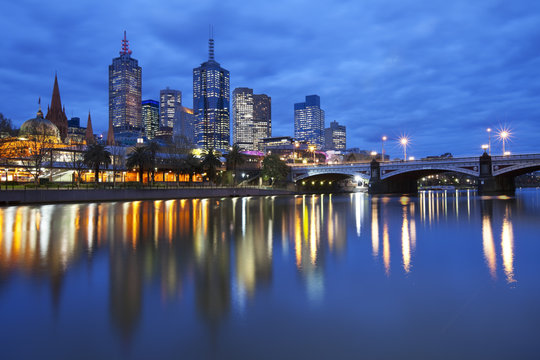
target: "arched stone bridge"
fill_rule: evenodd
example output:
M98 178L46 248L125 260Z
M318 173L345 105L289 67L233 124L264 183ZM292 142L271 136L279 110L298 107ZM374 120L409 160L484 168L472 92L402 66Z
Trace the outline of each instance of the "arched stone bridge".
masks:
M490 156L485 153L479 157L471 157L428 160L398 161L379 162L377 161L358 163L311 165L296 165L291 167L291 175L294 182L306 179L319 179L331 178L336 179L350 177L360 177L369 182L369 192L374 193L404 193L417 191L417 180L423 177L444 172L454 172L461 173L478 178L479 192L485 193L496 192L511 192L515 191L514 182L514 177L540 169L540 154L535 154L500 156Z

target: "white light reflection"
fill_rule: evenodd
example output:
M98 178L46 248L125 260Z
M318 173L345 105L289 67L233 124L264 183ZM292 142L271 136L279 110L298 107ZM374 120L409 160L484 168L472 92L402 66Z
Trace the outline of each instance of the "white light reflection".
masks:
M506 277L507 283L512 283L516 281L514 278L514 272L513 263L514 255L513 251L514 245L512 224L509 217L507 212L503 221L501 237L502 238L501 243L503 264Z
M483 216L482 223L483 249L485 259L492 278L496 280L496 253L494 240L492 231L491 220L489 216Z

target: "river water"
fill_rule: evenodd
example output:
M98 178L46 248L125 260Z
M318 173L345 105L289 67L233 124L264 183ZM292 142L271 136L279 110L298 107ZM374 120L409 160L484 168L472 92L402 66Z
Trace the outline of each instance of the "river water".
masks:
M235 198L0 207L0 358L109 359L189 359L224 358L245 359L416 358L461 358L518 359L540 358L540 190L522 190L513 197L481 197L473 192L426 192L414 197L373 197L363 194Z

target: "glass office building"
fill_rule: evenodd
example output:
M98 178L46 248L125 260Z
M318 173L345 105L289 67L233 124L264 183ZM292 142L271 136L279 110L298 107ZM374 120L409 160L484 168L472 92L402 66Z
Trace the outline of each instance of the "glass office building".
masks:
M230 85L229 72L221 67L219 63L214 60L214 42L211 38L209 41L209 60L201 64L201 66L193 69L193 108L195 120L195 137L196 145L203 149L207 149L228 150L230 139Z
M325 129L325 150L346 150L346 128L344 125L340 125L337 121L333 121L330 123L330 127Z
M160 119L159 112L159 102L155 100L143 100L142 103L142 110L145 133L146 138L152 140L156 135L157 130L158 132Z
M294 104L294 121L295 137L298 141L305 142L315 146L319 149L323 148L325 144L324 131L325 113L320 107L320 97L317 95L306 96L306 101L302 103L298 103Z
M129 42L126 37L126 32L124 32L124 37L119 57L113 59L112 65L109 66L109 120L112 124L115 132L128 131L134 130L139 131L143 128L142 117L142 100L141 96L142 82L142 71L137 60L131 57L132 52L129 48Z
M238 145L245 150L255 150L264 151L263 139L271 136L271 98L264 94L253 94L253 90L249 88L236 88L233 92L233 143Z

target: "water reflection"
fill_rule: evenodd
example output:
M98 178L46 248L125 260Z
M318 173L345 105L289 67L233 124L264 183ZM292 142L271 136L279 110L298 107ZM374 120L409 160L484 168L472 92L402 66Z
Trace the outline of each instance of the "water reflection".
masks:
M238 198L179 200L11 207L0 208L0 278L2 287L17 273L23 273L39 282L48 282L54 307L59 305L66 275L75 264L92 260L97 254L104 254L108 265L108 301L110 322L124 337L130 337L141 321L145 295L151 289L158 289L162 304L177 303L189 294L194 300L198 314L209 324L217 324L231 311L243 312L259 291L273 287L276 260L290 262L311 301L322 301L328 286L327 269L329 263L344 261L349 246L351 256L362 256L362 249L374 264L382 265L386 276L391 277L391 253L401 266L394 265L394 273L414 276L422 259L419 255L432 239L431 231L435 225L469 218L480 237L469 239L477 242L480 259L484 258L490 277L496 281L498 249L493 231L500 228L502 268L507 283L515 283L514 232L512 222L512 209L516 204L507 199L486 199L479 201L481 212L477 215L475 194L471 193L441 193L430 191L422 193L416 198L369 197L359 193L344 196L328 195L308 195L292 197Z

